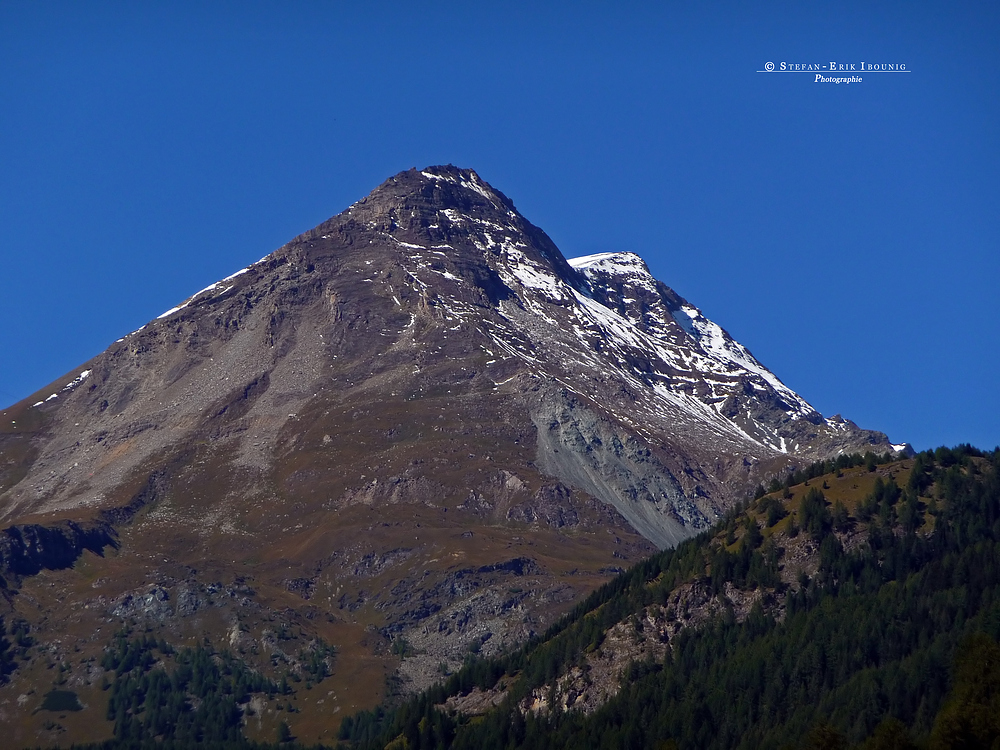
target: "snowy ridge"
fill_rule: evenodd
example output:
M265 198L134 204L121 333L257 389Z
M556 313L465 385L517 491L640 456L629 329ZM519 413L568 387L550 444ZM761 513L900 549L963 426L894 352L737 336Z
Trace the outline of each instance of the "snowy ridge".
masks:
M822 421L817 412L718 326L655 279L640 256L629 252L602 253L568 260L570 269L563 270L524 233L522 219L473 172L428 169L419 173L424 180L448 182L488 200L492 211L463 211L437 206L429 225L451 239L447 243L406 240L367 221L367 226L407 253L404 264L412 284L423 292L437 287L436 303L448 321L472 323L490 338L489 349L521 360L535 372L552 377L583 396L593 375L625 383L634 395L637 414L616 413L623 422L640 424L639 413L659 424L675 424L690 432L734 447L740 445L761 453L789 453L799 446L786 432L787 424L799 420ZM433 282L434 278L460 285L466 282L453 269L441 267L461 239L475 248L517 300L499 303L499 320L487 323L461 290L447 291Z
M705 317L699 309L689 304L684 304L670 312L673 319L689 336L708 359L707 363L712 371L728 376L750 373L757 375L782 396L790 405L789 413L799 417L815 414L815 410L807 402L786 386L772 373L755 359L746 348L734 340L718 325ZM602 272L610 276L624 278L634 287L638 286L659 295L656 283L644 261L635 253L623 252L619 253L605 253L569 259L569 264L584 274L589 280L594 278L597 272Z
M673 313L675 319L696 341L709 357L720 363L729 363L736 368L760 376L791 405L790 413L797 417L802 417L814 414L815 410L801 397L782 383L777 377L755 359L746 348L731 338L720 326L708 319L696 308L688 304Z
M626 381L636 394L645 394L646 398L636 406L650 417L684 424L690 429L708 430L718 438L729 437L763 447L778 448L768 441L763 441L720 413L716 406L726 398L725 388L732 383L727 380L713 380L703 376L699 367L708 364L706 360L676 347L673 343L643 331L631 321L597 301L576 292L577 309L573 312L580 323L573 328L581 344L576 353L566 352L563 356L587 369L607 371L610 364L618 378ZM648 354L649 364L644 369L636 366L636 353ZM585 362L579 358L585 351L588 355ZM705 389L699 392L698 385Z
M729 429L783 454L789 448L773 426L756 421L748 408L737 418L720 413L732 398L740 398L745 383L756 392L776 394L788 420L816 419L819 415L806 401L786 386L718 325L708 319L695 307L678 298L674 301L652 276L643 260L637 254L625 252L597 254L568 260L570 265L584 275L594 292L600 291L619 309L615 310L594 299L578 295L578 300L614 347L648 354L651 366L648 372L636 373L663 398L716 424L723 421Z
M600 272L613 276L621 277L644 286L652 292L656 292L655 280L649 271L645 262L639 255L629 252L609 252L567 259L569 264L589 278Z

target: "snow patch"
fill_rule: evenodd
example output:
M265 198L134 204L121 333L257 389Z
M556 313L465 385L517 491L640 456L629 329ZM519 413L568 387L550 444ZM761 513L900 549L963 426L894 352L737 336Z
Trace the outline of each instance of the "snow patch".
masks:
M69 391L73 389L79 385L91 374L91 370L83 370L75 379L65 386L62 390L64 391Z
M386 235L388 236L401 246L406 247L411 249L426 250L426 246L414 244L402 241L396 238L391 235Z
M172 308L157 316L156 319L162 319L167 317L171 315L188 306L189 303L184 303L180 305Z
M219 287L229 281L249 271L252 266L242 269L212 284L197 292L182 303L157 316L157 320L165 318L187 307L191 304L199 297L204 294L218 290ZM217 294L222 294L232 289L234 285L230 285L223 289L218 291Z
M613 275L621 276L638 275L652 278L645 261L637 254L629 252L608 252L568 259L568 263L577 270L585 272L601 271Z

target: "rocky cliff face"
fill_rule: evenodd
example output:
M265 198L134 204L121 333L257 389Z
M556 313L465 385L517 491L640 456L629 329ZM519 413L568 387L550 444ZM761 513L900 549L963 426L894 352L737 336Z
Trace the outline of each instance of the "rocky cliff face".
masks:
M256 606L230 612L266 651L265 620L287 609L305 633L356 644L342 659L395 661L381 642L401 638L423 644L404 672L422 685L442 662L455 664L469 647L499 650L538 627L622 565L702 530L759 481L787 466L846 451L891 450L885 435L824 418L687 301L653 277L637 254L609 253L567 261L547 236L518 213L509 199L469 170L434 167L397 174L352 207L242 271L200 292L32 397L4 411L0 428L0 518L6 526L96 522L113 525L120 537L113 556L86 558L100 573L92 587L62 572L63 595L83 602L116 601L149 585L188 590L252 580ZM157 620L168 632L188 633L177 617ZM113 623L117 609L83 603Z

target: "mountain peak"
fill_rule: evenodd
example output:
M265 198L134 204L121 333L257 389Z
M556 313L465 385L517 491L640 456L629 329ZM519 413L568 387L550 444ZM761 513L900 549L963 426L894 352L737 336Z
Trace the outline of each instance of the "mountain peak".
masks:
M177 642L200 640L207 629L272 672L274 654L298 652L324 634L338 644L338 690L388 653L388 640L405 637L417 654L386 665L421 687L464 660L473 641L488 656L545 629L557 615L622 567L704 530L757 484L789 468L843 452L890 451L886 437L842 420L825 420L717 325L653 275L635 253L602 253L568 262L549 237L472 170L438 166L398 173L351 207L238 273L211 285L4 413L0 446L0 574L7 585L46 567L66 567L87 549L97 553L113 539L117 553L65 572L66 594L57 602L46 581L21 602L53 601L46 638L67 646L66 633L114 632L107 622L146 621ZM301 636L300 646L275 648L278 623ZM86 636L79 646L98 660L106 644ZM36 618L34 602L20 613Z
M832 425L697 308L653 276L644 260L633 252L606 252L567 261L549 237L515 210L512 201L470 169L441 165L399 172L355 204L254 265L210 287L114 345L94 361L88 387L31 407L50 412L64 410L95 435L130 420L149 430L147 412L171 397L177 405L158 429L134 443L125 460L129 471L166 449L169 422L180 432L197 428L205 414L227 413L234 398L256 417L257 438L236 433L232 441L238 464L270 465L269 449L290 414L303 412L347 361L356 362L346 383L376 382L386 363L394 361L401 389L420 393L420 362L434 358L442 372L472 372L496 384L519 383L516 398L539 433L537 464L549 474L617 508L630 523L658 545L672 544L706 524L753 482L789 459L810 460L867 445L890 449L884 435ZM662 457L654 461L663 486L649 507L635 501L660 480L644 479L645 488L620 486L612 477L627 471L594 447L578 454L579 439L624 444L626 434ZM56 509L72 506L78 493L72 483L11 487L6 517L28 508ZM90 479L92 502L103 506L113 490L101 473ZM287 375L300 370L299 360L311 363L310 387ZM536 395L531 380L546 382L545 398ZM78 475L85 467L78 461L67 475ZM560 424L557 438L546 425ZM96 405L98 416L83 414ZM217 374L201 383L205 371Z
M419 170L412 168L390 177L367 196L351 206L345 213L377 216L404 211L412 212L411 218L433 219L433 212L453 210L462 212L496 214L511 218L520 217L512 201L500 191L490 185L473 170L456 167L452 165L435 165Z

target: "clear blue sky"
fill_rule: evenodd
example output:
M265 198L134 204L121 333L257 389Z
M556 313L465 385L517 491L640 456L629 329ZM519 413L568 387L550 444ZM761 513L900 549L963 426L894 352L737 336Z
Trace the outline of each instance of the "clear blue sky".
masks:
M511 197L526 216L547 231L567 256L617 250L637 251L659 277L728 330L789 385L827 415L837 413L921 448L967 441L990 449L1000 443L1000 293L1000 83L996 72L1000 23L998 3L540 3L491 3L175 2L3 2L0 11L0 400L4 406L25 397L197 290L257 259L354 202L398 170L445 162L472 168ZM859 84L814 83L814 74L757 74L766 64L831 62L903 63L911 74L865 74Z

